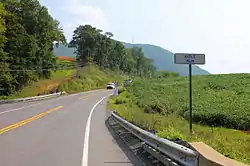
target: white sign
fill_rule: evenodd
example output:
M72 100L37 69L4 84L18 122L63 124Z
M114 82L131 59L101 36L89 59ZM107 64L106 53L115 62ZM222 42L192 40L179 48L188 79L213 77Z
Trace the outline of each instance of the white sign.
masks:
M200 64L205 64L205 54L196 54L180 53L175 53L174 56L174 63L177 64L198 64L202 65Z

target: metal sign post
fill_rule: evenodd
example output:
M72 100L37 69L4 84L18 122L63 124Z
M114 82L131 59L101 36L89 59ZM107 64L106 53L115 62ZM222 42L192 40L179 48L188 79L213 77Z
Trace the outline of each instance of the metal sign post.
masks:
M189 66L189 123L190 135L192 135L192 64L197 64L201 65L205 64L205 54L197 54L179 53L175 53L174 56L174 64L188 64Z

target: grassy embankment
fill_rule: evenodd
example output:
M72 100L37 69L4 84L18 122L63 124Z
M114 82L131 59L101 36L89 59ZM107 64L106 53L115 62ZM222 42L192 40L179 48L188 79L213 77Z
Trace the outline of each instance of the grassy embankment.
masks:
M11 99L27 97L51 93L53 91L65 91L69 93L73 93L78 92L90 90L94 89L105 88L105 84L110 81L122 81L123 77L116 73L112 71L99 69L99 67L94 65L90 65L83 68L78 72L74 69L68 70L75 65L75 59L62 56L58 60L58 68L62 69L67 68L64 70L53 71L50 79L45 79L34 82L27 86L19 92L11 96L5 97L0 97L3 99Z
M178 138L190 142L201 141L209 145L224 155L231 158L250 164L250 135L235 129L246 130L250 130L250 91L249 87L250 81L250 74L233 74L229 75L193 76L193 119L195 123L193 126L194 133L192 137L189 136L188 109L188 77L175 77L147 80L135 80L132 85L125 88L118 97L109 100L109 107L116 110L122 116L128 120L146 129L155 130L159 136L169 139L174 139Z
M73 93L77 92L90 90L95 89L106 88L106 84L111 81L116 81L120 84L125 77L122 76L112 71L105 69L107 70L101 70L98 66L94 65L90 65L85 67L82 70L76 74L76 78L66 81L63 83L59 85L59 91L65 91L69 93Z

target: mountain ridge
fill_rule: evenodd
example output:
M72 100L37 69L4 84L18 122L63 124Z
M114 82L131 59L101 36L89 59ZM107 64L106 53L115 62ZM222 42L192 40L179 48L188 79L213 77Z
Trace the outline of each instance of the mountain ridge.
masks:
M174 53L163 48L162 47L150 44L132 44L124 42L123 43L126 48L130 48L134 46L137 47L141 47L146 57L149 58L153 59L156 67L157 67L158 70L166 70L176 72L178 72L180 75L185 76L189 74L188 65L182 64L174 64ZM196 65L193 65L192 70L192 74L195 75L209 75L210 73Z

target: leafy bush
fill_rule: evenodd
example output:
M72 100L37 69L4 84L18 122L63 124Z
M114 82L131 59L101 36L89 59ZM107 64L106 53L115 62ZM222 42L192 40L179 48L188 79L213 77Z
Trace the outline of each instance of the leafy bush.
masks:
M115 102L115 104L123 104L127 102L126 100L122 99L116 99Z
M118 94L120 94L126 90L123 88L119 88L118 90Z
M172 72L166 71L158 71L155 75L156 78L162 78L175 77L179 76L179 73Z

